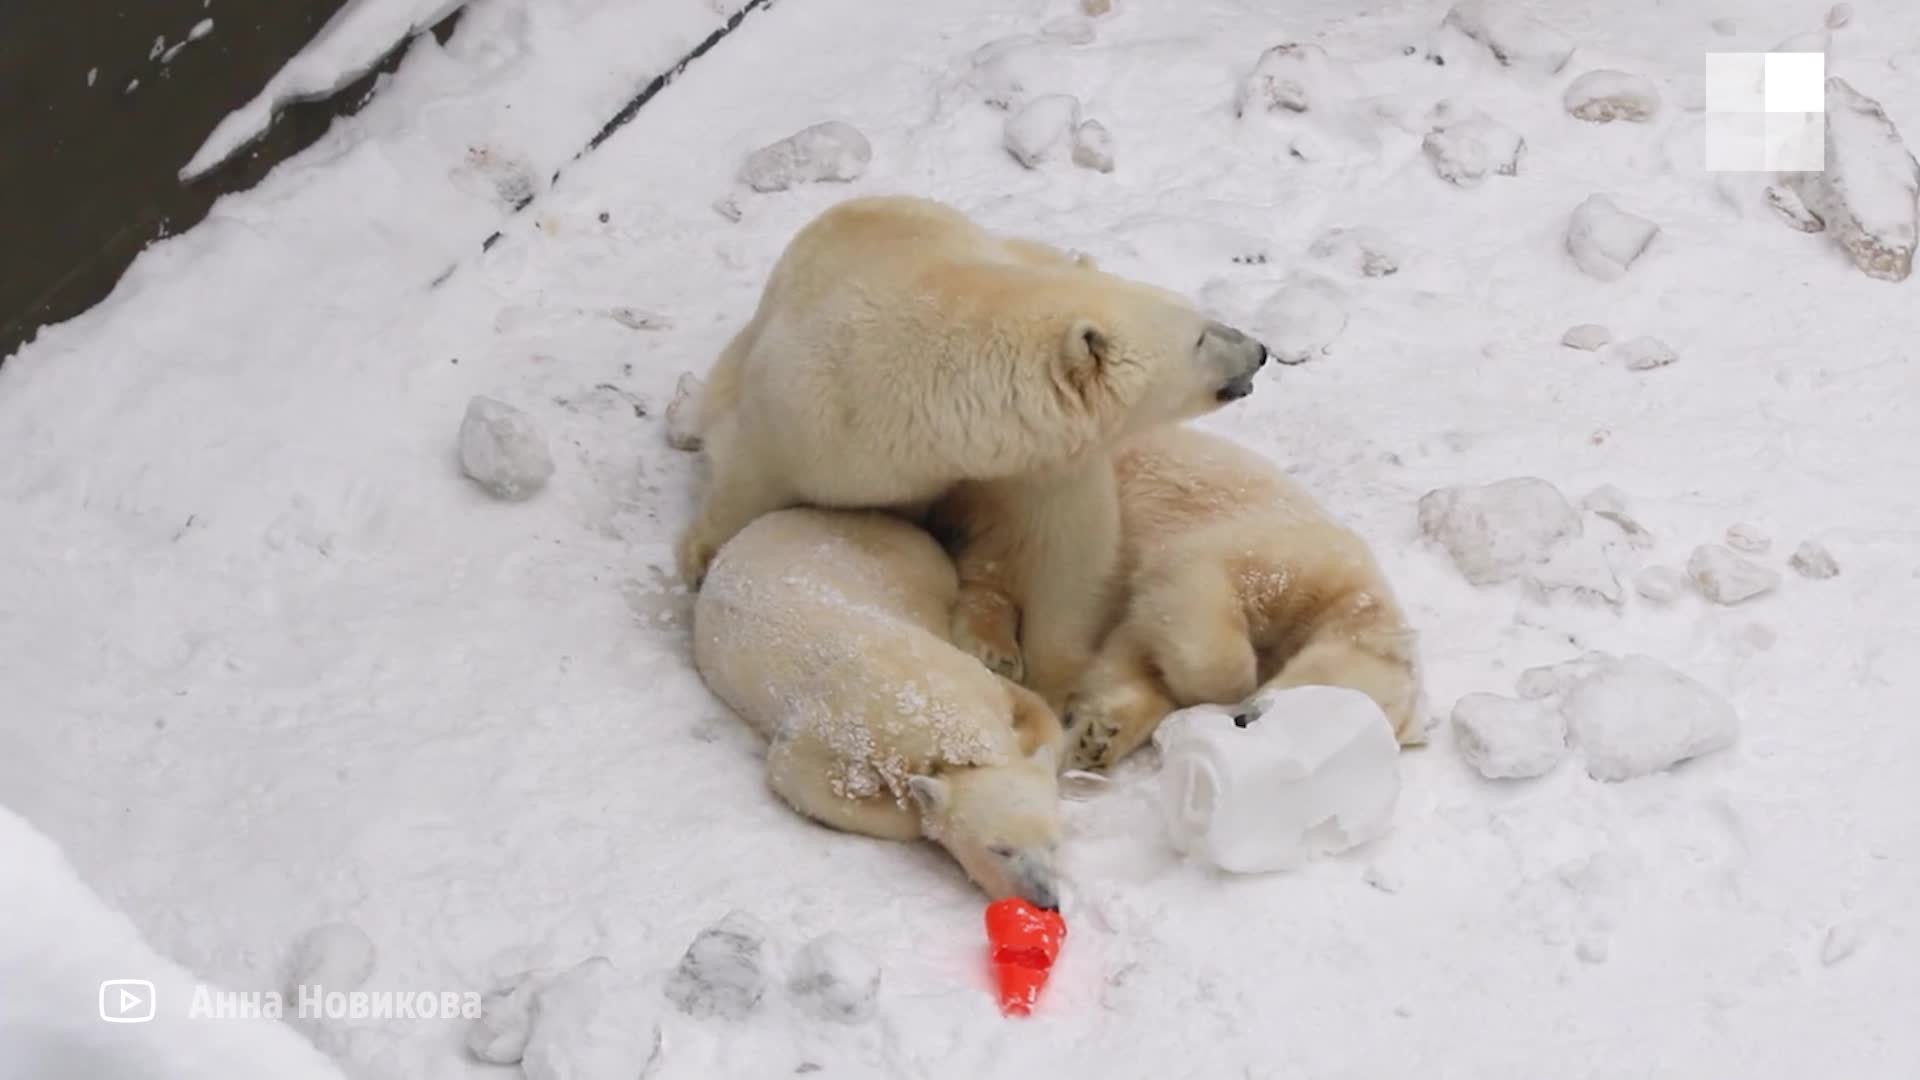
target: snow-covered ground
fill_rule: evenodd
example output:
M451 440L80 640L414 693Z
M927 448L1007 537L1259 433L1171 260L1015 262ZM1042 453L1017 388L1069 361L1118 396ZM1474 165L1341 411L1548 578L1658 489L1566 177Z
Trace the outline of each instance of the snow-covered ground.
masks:
M0 370L0 802L59 845L82 879L162 953L214 985L274 991L316 939L370 991L523 993L496 1001L489 1030L511 1045L533 987L560 988L527 1049L530 1076L652 1059L653 1076L975 1077L979 1076L1908 1078L1920 1074L1920 827L1909 765L1920 760L1920 573L1920 285L1869 278L1826 233L1797 232L1767 205L1766 178L1704 171L1704 51L1769 49L1830 19L1820 3L1497 4L1510 65L1442 26L1445 2L1125 1L1085 24L1072 0L792 0L761 11L549 190L546 179L637 87L736 8L690 0L476 0L445 49L423 39L370 108L189 232L153 246L98 309L45 333ZM881 190L923 193L1197 297L1304 359L1204 424L1273 454L1372 540L1420 630L1435 718L1472 692L1547 703L1468 709L1473 761L1541 778L1482 780L1445 721L1403 758L1393 830L1376 842L1285 874L1225 879L1175 859L1159 818L1149 752L1108 789L1070 803L1071 937L1033 1018L1002 1020L985 983L979 897L938 852L835 834L801 821L766 792L756 739L703 689L686 656L687 598L668 582L671 536L688 511L696 460L664 445L665 408L681 372L702 369L753 304L767 267L796 227L836 199ZM0 856L1 1067L45 1017L119 1055L222 1020L103 1025L71 959L117 942L38 838L10 821ZM1856 0L1826 65L1920 143L1920 10L1898 0ZM330 1020L303 1028L355 1078L500 1076L470 1055L466 1019ZM460 474L456 435L476 393L522 408L546 434L556 469L535 498L495 502ZM757 194L735 178L748 153L828 119L864 134L872 154L861 178ZM1473 517L1422 529L1421 496L1527 476L1559 490L1523 517L1524 551L1472 547ZM674 1008L688 944L737 908L768 940L736 950L697 1017ZM1058 92L1046 110L1101 127L1052 142L1029 115L1010 154L1007 110ZM1630 658L1614 685L1525 671L1597 652ZM838 992L787 990L788 961L825 933L802 970L850 972ZM87 962L100 978L153 978L176 1019L187 977ZM1552 23L1576 49L1558 69L1555 36L1502 23L1516 11ZM1679 713L1691 727L1665 751L1641 729ZM871 1018L857 1008L866 963L882 973ZM317 1068L286 1049L279 1076Z

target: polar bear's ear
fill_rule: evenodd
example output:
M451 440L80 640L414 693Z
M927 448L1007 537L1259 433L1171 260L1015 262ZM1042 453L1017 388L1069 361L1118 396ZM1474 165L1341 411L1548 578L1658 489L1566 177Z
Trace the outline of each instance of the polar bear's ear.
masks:
M1064 352L1069 369L1084 370L1094 369L1106 363L1111 344L1105 332L1089 319L1075 319L1070 325L1067 339L1064 343Z
M908 791L916 804L924 815L937 816L946 808L950 794L949 787L944 781L928 775L910 775L907 780Z

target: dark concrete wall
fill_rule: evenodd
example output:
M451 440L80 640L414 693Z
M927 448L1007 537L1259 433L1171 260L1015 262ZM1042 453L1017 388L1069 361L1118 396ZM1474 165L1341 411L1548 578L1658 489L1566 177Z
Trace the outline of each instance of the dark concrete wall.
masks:
M0 0L0 236L0 364L43 325L72 318L105 296L140 249L157 237L183 231L201 219L218 194L252 186L277 163L315 141L337 116L358 107L369 94L377 70L329 99L284 110L265 137L189 186L176 176L221 118L253 97L342 5L339 0ZM179 43L202 18L214 19L213 33L182 48L167 65L149 55L157 38ZM398 43L378 70L391 70L406 43ZM443 41L457 14L434 29Z

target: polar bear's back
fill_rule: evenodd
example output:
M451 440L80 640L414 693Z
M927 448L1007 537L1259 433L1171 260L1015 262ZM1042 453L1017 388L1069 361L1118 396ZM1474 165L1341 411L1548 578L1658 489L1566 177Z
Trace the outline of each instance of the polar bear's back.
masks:
M1226 569L1253 625L1286 624L1339 597L1398 609L1367 541L1327 512L1309 491L1264 456L1218 435L1183 426L1170 426L1130 441L1116 459L1116 476L1121 494L1126 573L1138 580L1173 580L1187 568L1202 565Z
M926 771L932 763L985 764L1004 760L1013 742L1008 694L989 671L950 643L945 632L957 587L952 561L926 531L885 513L794 508L761 516L722 547L694 603L694 662L712 691L765 737L809 739L823 745L845 770L853 790L864 780L898 788L908 773Z

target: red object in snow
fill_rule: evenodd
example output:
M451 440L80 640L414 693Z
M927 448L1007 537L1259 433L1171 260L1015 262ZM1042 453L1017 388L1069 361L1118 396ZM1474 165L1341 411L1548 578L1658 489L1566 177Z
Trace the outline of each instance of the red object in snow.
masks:
M1038 909L1020 897L1010 897L992 902L985 912L985 927L1003 1015L1028 1016L1048 978L1066 935L1066 926L1060 912Z

